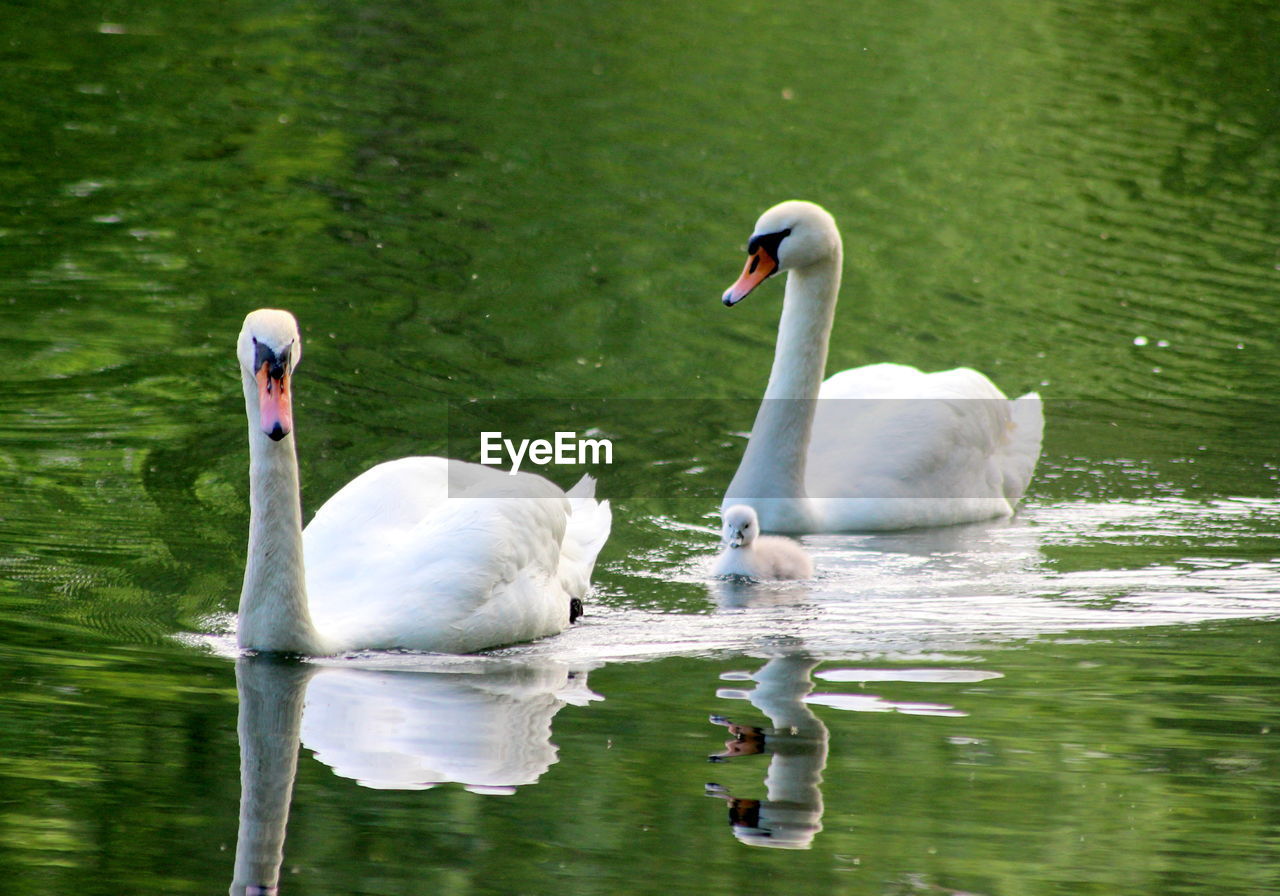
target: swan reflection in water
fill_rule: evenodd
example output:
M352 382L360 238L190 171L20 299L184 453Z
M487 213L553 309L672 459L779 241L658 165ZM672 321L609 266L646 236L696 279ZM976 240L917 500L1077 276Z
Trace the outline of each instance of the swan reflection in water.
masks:
M241 755L241 799L232 896L270 896L277 892L289 809L300 743L337 774L375 789L423 789L452 781L478 793L512 793L517 786L534 783L556 760L556 748L550 741L552 717L566 702L581 705L601 698L587 689L586 674L553 664L532 665L475 658L452 658L446 668L430 671L326 665L261 655L240 657L236 666L239 701L238 731Z
M771 658L755 673L729 673L721 677L730 681L754 681L755 689L721 688L717 697L747 700L770 719L770 727L744 725L720 716L711 716L712 723L726 726L730 736L723 751L708 757L715 762L746 756L769 755L769 765L764 781L767 797L763 799L737 797L719 784L708 783L706 794L728 801L730 827L739 841L747 845L789 849L808 849L823 826L822 776L828 755L829 730L809 706L816 704L838 709L863 712L894 712L919 715L964 716L963 712L941 703L895 702L866 693L814 693L812 678L820 660L802 652ZM816 676L830 682L972 683L1002 677L999 672L940 668L888 669L825 669Z

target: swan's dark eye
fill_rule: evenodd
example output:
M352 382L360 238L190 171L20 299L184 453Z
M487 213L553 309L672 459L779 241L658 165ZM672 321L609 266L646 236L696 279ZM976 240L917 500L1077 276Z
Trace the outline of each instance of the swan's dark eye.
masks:
M292 343L284 348L278 355L268 347L259 343L254 339L255 353L255 369L260 371L264 364L268 364L268 375L277 380L282 379L288 369Z
M762 250L766 252L776 261L778 257L779 247L782 241L793 232L788 228L783 230L772 233L754 236L749 243L747 250L750 255L756 255L758 251Z

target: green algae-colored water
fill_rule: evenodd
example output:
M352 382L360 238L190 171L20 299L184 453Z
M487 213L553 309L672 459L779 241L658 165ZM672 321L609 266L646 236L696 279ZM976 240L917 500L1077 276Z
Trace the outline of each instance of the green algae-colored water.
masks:
M245 3L7 4L0 19L0 797L0 892L213 893L234 886L236 861L279 870L282 893L687 893L1268 894L1280 887L1276 617L1280 615L1276 297L1280 292L1280 17L1269 3L792 3ZM586 618L563 636L473 659L374 655L302 665L233 657L224 633L238 596L247 524L247 450L232 348L244 313L265 304L295 311L308 349L295 386L305 505L314 508L361 468L407 453L471 453L476 420L532 435L546 418L615 437L616 462L594 469L615 516ZM719 304L758 213L793 195L822 202L845 230L845 284L831 349L831 370L877 361L980 368L1011 394L1036 389L1046 398L1046 453L1018 518L943 531L806 537L820 574L808 584L742 587L708 581L715 512L766 380L781 291L772 283L732 311ZM242 758L259 811L240 819Z

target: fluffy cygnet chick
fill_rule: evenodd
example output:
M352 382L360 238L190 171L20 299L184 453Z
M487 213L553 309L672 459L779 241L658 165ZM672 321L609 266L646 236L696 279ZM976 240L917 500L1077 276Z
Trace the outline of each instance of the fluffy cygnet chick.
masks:
M797 543L784 537L760 535L756 511L748 505L733 505L723 512L723 539L724 549L716 561L713 572L717 576L743 576L763 580L805 579L812 576L812 562L804 550Z

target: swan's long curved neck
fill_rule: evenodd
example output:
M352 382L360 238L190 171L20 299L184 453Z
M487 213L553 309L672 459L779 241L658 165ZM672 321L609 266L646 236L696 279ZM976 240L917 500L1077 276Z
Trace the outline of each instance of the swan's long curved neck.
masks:
M245 393L249 424L250 464L250 519L248 552L239 610L238 641L242 649L315 655L324 651L308 610L305 582L299 478L294 437L291 432L278 442L271 440L255 423L259 418L256 382L245 380Z
M772 370L744 457L726 495L726 503L737 499L747 503L769 498L795 500L804 498L805 462L817 400L824 373L842 267L841 250L837 249L823 261L789 272Z

